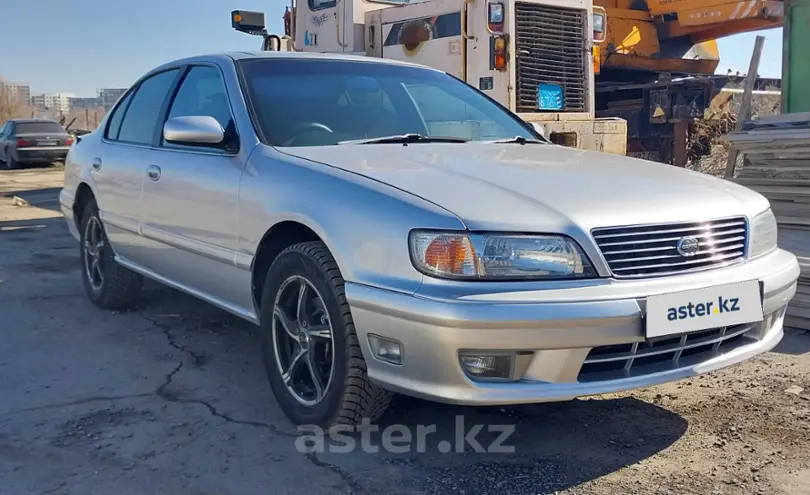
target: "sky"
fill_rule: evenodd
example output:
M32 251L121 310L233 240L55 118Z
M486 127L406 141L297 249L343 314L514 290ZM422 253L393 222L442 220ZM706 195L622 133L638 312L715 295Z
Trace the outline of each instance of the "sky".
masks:
M230 25L230 11L238 9L264 11L269 30L277 33L282 30L284 7L290 2L281 0L73 0L0 0L0 46L4 47L0 62L0 77L10 82L30 84L33 93L54 92L74 93L78 96L95 96L96 88L127 87L147 71L167 61L196 54L236 50L258 50L262 44L260 38L234 31ZM718 72L725 73L727 69L746 73L756 34L749 33L720 40L721 62ZM759 74L765 77L781 77L781 29L760 32L767 36Z

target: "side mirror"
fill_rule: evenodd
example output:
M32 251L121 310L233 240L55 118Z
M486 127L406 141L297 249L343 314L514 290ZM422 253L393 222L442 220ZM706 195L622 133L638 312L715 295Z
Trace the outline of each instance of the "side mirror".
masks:
M542 136L544 138L548 137L546 135L545 128L543 125L536 122L530 122L530 124L536 132Z
M225 131L215 118L208 116L186 116L171 118L165 123L163 131L163 136L166 141L177 144L194 145L219 145L223 143L225 139Z

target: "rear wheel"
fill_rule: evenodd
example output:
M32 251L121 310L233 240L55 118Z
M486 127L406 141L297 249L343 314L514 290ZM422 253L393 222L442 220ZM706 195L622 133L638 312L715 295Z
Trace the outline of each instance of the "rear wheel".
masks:
M81 239L80 245L81 263L84 285L89 298L95 305L105 309L123 309L131 306L138 300L143 282L142 276L120 265L116 262L94 200L91 200L83 209L80 229Z
M374 422L383 414L390 402L392 393L376 386L369 379L350 311L344 292L344 281L334 260L323 242L306 242L289 247L279 255L268 272L263 293L260 318L262 339L262 348L266 371L274 394L281 408L291 421L299 425L306 424L318 425L327 428L336 424L358 425L364 418Z
M8 170L14 170L19 168L19 162L16 161L11 155L8 151L6 151L5 158L5 165Z

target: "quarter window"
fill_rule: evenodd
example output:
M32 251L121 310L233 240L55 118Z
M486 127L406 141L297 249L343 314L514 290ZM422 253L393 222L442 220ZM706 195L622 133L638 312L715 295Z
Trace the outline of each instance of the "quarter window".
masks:
M121 126L122 121L134 91L130 91L117 106L111 115L107 129L106 138L112 140L117 140Z
M172 87L179 69L173 69L156 74L142 82L134 95L121 125L118 140L145 145L152 144L160 117L160 113L167 95Z

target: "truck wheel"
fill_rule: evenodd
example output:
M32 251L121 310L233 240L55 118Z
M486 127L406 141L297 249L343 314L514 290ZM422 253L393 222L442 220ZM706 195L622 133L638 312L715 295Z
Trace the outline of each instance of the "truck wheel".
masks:
M93 199L83 209L80 230L81 235L80 244L80 254L83 282L89 298L96 306L106 309L124 309L131 306L138 300L143 282L142 276L118 264L114 259L114 255L98 212L98 207Z
M333 257L321 241L298 243L286 249L278 256L269 269L263 291L260 318L263 358L270 385L283 412L297 425L316 425L327 428L337 424L358 425L366 418L374 422L383 414L390 403L393 394L370 382L344 289L344 281Z

